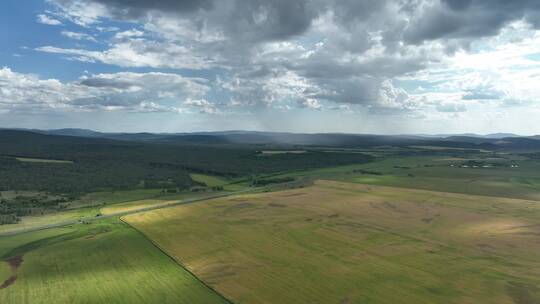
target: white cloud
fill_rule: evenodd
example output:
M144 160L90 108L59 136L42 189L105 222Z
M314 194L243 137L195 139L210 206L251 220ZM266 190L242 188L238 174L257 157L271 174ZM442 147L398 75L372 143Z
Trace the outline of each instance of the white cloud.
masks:
M62 48L51 46L45 46L36 48L37 51L67 55L72 59L87 62L101 62L107 64L117 65L123 67L144 67L186 69L199 69L208 68L214 65L214 62L210 59L194 53L189 47L165 42L150 41L140 38L127 38L117 43L109 49L102 51L92 51L81 49L74 49Z
M437 68L424 70L404 78L410 81L420 81L431 84L430 88L423 87L424 91L415 96L421 96L430 101L450 102L458 110L463 110L466 102L474 102L475 106L486 110L499 108L499 111L506 111L500 107L517 106L537 106L540 101L540 90L538 86L540 79L540 61L529 58L531 54L536 54L540 46L540 34L534 30L519 24L510 24L501 35L490 38L477 40L470 51L459 51L455 56L446 58L445 63ZM451 110L453 106L446 106L442 108ZM519 37L513 40L508 37Z
M299 100L299 103L301 107L303 107L315 110L320 110L322 109L322 105L321 104L318 100L310 98L306 98L308 99Z
M440 112L449 112L453 113L460 112L464 112L467 110L466 106L462 103L450 103L447 102L437 105L436 109Z
M39 23L49 25L62 25L62 22L47 15L43 14L38 14L37 17L36 21Z
M134 29L116 33L115 36L116 39L121 39L133 37L142 37L144 34L144 32Z
M75 0L71 1L59 0L57 1L53 0L49 0L49 2L55 5L57 9L57 14L61 15L61 17L83 27L88 27L91 25L98 24L100 23L100 19L110 17L107 8L103 5L99 3L93 2L89 2L81 0Z
M92 36L88 34L76 32L68 31L62 31L61 33L62 35L71 39L78 40L85 40L95 42L97 42L97 40Z
M216 106L208 101L203 99L193 100L192 101L191 99L184 102L184 105L191 107L198 108L201 113L212 114L216 114L220 113Z
M110 74L85 75L76 81L65 83L55 79L40 79L36 76L14 72L10 68L5 67L0 70L0 109L23 112L32 111L34 112L53 109L80 110L122 110L136 112L173 112L180 113L184 111L182 106L184 102L199 98L204 98L208 91L205 81L197 78L186 78L175 74L159 73L139 73L125 72Z

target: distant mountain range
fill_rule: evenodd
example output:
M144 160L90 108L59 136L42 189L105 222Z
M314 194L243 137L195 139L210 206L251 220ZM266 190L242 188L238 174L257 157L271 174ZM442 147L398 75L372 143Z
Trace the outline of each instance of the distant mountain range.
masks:
M313 136L327 135L350 136L383 136L398 137L421 138L438 138L467 137L491 139L498 139L520 137L524 137L540 139L540 135L530 136L523 136L511 133L495 133L483 135L472 133L450 134L413 134L391 135L363 134L339 133L298 133L276 132L251 131L239 130L217 131L165 133L155 133L143 132L137 133L115 132L100 132L87 129L74 128L70 128L43 130L42 129L4 128L4 130L14 130L27 131L44 134L84 137L97 138L105 138L131 140L152 140L162 138L180 136L200 135L215 136L247 136L258 137L263 136L278 137L287 135L298 136L315 135Z
M500 133L484 135L471 134L407 135L381 135L359 134L329 133L321 133L309 134L273 132L243 131L239 130L211 132L179 133L113 133L99 132L83 129L63 129L47 130L25 129L0 129L0 140L3 135L13 141L19 136L30 139L39 140L30 134L42 135L44 140L48 137L62 137L64 141L72 138L100 140L111 140L129 142L163 143L178 144L204 144L208 145L219 144L269 145L292 146L360 147L393 146L436 146L454 148L491 149L532 150L540 149L540 136L531 136L527 137L509 133Z
M483 135L472 133L463 133L461 134L437 134L433 135L427 134L420 134L417 136L425 137L440 138L457 137L455 136L462 137L472 137L479 138L498 139L516 137L527 137L511 133L496 133Z

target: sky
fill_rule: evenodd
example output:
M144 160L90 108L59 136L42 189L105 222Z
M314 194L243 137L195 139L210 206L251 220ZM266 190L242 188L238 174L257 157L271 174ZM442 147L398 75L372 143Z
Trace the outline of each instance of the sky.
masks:
M540 1L532 0L118 0L2 0L0 14L0 128L84 128L102 131L144 132L182 132L228 130L249 130L315 133L330 132L383 134L429 134L511 132L524 135L540 134Z

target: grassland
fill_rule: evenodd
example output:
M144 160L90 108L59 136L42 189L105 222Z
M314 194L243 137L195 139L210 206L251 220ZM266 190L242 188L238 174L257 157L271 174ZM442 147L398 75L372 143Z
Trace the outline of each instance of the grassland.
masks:
M513 303L526 304L540 302L540 205L535 201L478 196L318 180L313 187L278 192L240 196L126 216L125 220L145 234L204 281L236 303Z
M138 232L116 219L108 219L97 224L81 225L51 229L9 237L0 238L0 255L4 259L0 264L0 284L8 282L0 291L0 303L226 303L225 300L204 285L157 248Z
M289 154L301 154L309 152L305 150L264 150L259 152L261 152L261 155L267 156L268 155Z
M95 207L90 208L84 208L65 211L58 212L37 216L28 216L22 217L21 221L15 224L10 224L0 225L0 233L4 233L19 232L44 226L57 224L60 223L78 220L85 217L92 217L100 213L99 208Z
M219 176L203 174L193 173L190 176L192 180L205 184L208 187L223 187L223 190L228 191L237 191L244 190L249 187L248 183L245 178L243 179L241 178L231 179Z
M100 210L102 214L107 215L119 213L124 212L128 212L144 208L162 206L175 202L175 200L166 200L150 199L148 200L141 200L124 203L115 204L107 207L101 208Z
M187 192L171 195L166 195L153 199L135 200L123 203L109 204L102 208L100 210L102 214L107 215L133 211L144 208L161 206L165 206L182 200L199 198L217 194L220 192Z
M72 203L73 206L87 206L106 205L115 204L139 200L155 198L160 198L168 195L164 195L159 189L134 189L136 190L114 191L109 191L95 192L85 195L78 200Z
M364 164L289 172L272 175L276 178L287 177L317 179L330 179L340 181L387 186L421 189L488 196L540 200L540 162L506 155L495 157L487 153L478 153L465 157L452 157L452 155L424 156L389 156L379 157L378 161ZM458 165L470 160L474 160L497 165L489 168L463 168ZM359 172L360 169L379 173L377 174L368 174Z
M46 159L36 158L18 157L15 157L15 159L22 162L38 163L42 163L61 164L70 164L74 163L73 161L69 160Z
M222 186L227 184L231 181L227 179L222 177L209 175L195 173L191 173L193 174L190 174L191 179L197 182L204 183L205 185L209 187Z
M26 216L21 217L21 221L15 224L10 224L0 225L0 233L4 233L19 232L39 227L74 221L88 217L93 217L101 213L100 208L104 206L114 206L126 202L140 201L144 199L153 198L157 200L166 200L176 198L176 196L164 195L159 190L153 189L139 189L127 191L117 191L97 192L88 194L77 200L66 204L67 209L55 210L48 210L44 215ZM5 198L10 198L19 195L37 196L42 192L18 191L4 191L1 195Z

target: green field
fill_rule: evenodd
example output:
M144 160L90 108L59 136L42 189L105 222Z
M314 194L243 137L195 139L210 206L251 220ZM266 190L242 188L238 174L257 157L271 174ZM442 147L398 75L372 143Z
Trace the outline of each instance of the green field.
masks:
M479 195L525 199L540 200L540 162L532 160L506 156L504 159L490 160L489 155L473 154L474 159L482 156L486 162L501 164L497 167L483 168L461 168L455 166L469 159L454 158L443 155L439 156L381 157L375 162L363 164L301 171L285 172L274 177L288 177L318 179L329 179L357 183L421 189ZM380 173L380 175L364 174L353 170L363 169ZM519 167L510 167L515 164Z
M74 206L105 205L121 203L139 200L154 198L160 198L168 195L163 193L158 189L133 189L135 190L115 191L109 191L95 192L87 194L82 197L73 203Z
M15 224L10 224L0 225L0 233L4 233L21 232L27 230L49 225L52 225L65 222L74 221L87 217L93 217L100 213L99 208L95 207L91 207L58 212L47 214L39 216L28 216L22 217L21 221Z
M51 229L9 237L0 238L0 251L3 261L0 265L0 282L6 282L10 277L17 276L10 285L0 290L0 303L209 303L226 303L225 300L204 285L157 248L142 235L118 220L110 219L97 224L81 225ZM21 261L18 267L13 265L16 260ZM7 261L12 261L10 266Z
M115 206L127 202L139 201L149 198L154 198L165 201L172 199L176 199L178 195L170 195L164 194L156 189L136 189L138 190L96 192L85 195L78 199L67 204L68 209L56 210L48 210L44 215L28 216L21 217L21 221L15 224L10 224L0 225L0 233L15 232L19 232L39 227L73 221L89 217L93 217L101 213L100 208L103 206ZM36 195L41 192L18 191L15 195L15 191L5 191L1 193L5 199L19 195Z
M231 181L225 178L216 176L201 174L192 173L190 176L194 181L202 183L209 187L222 186L227 184Z
M137 190L115 191L108 191L89 193L78 199L67 204L67 209L55 210L48 210L44 215L26 216L21 217L21 221L15 224L8 224L0 225L0 233L14 232L18 232L43 226L78 220L85 218L94 217L99 214L109 214L127 211L132 211L141 208L165 204L175 200L178 200L200 196L208 195L203 192L199 193L193 192L182 192L173 194L163 193L157 189L135 189ZM19 195L35 196L41 193L36 191L32 192L26 191L2 191L2 197L9 198Z
M228 191L239 191L247 189L249 186L246 178L242 179L230 179L223 177L211 175L193 173L189 175L194 181L199 182L204 184L208 187L223 187L223 190Z
M278 192L240 196L126 216L125 220L145 234L204 281L235 303L537 303L540 299L540 225L540 205L534 201L477 196L326 181L318 181L311 187Z

